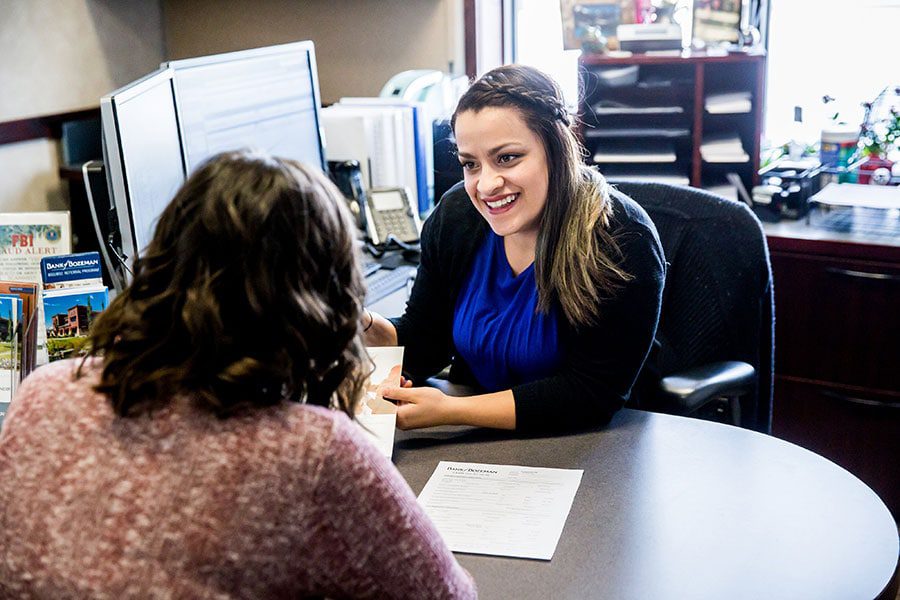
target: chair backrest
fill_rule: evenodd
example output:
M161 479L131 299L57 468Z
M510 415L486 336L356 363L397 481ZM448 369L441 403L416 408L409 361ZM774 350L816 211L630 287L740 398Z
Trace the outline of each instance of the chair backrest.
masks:
M647 383L676 372L717 361L734 360L747 362L757 370L757 390L741 400L741 426L767 433L771 431L774 342L773 288L767 243L759 221L747 206L696 188L652 182L619 182L614 187L640 204L647 212L657 228L668 264L657 342L642 376L639 394L645 395L658 388Z

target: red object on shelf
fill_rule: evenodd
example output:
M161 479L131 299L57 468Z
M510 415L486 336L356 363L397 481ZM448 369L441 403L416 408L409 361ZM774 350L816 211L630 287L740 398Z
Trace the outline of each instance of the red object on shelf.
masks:
M644 22L645 14L649 12L651 8L649 0L635 0L635 21L639 24Z
M859 166L858 175L858 182L861 184L874 184L885 185L889 183L891 178L891 169L893 162L878 156L871 156ZM879 169L887 169L887 179L883 180L883 175L878 173Z

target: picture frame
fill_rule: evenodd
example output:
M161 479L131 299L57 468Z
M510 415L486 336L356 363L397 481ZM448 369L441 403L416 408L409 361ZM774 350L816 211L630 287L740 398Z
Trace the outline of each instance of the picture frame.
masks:
M693 0L692 42L695 47L702 47L740 43L743 22L746 17L746 0Z
M615 50L619 48L616 36L616 27L620 24L635 23L635 6L633 0L560 0L560 6L562 19L564 48L567 50L578 49L590 50L595 34L600 33L604 37L609 50Z

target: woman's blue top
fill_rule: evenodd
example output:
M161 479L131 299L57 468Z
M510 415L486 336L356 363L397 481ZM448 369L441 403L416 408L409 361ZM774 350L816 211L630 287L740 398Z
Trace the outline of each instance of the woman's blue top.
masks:
M500 391L516 385L541 379L554 373L561 363L556 313L553 309L548 313L537 313L538 294L534 274L534 263L515 277L507 260L502 238L490 231L474 259L472 267L461 289L455 308L453 330L453 339L457 351L464 360L479 383L488 391Z

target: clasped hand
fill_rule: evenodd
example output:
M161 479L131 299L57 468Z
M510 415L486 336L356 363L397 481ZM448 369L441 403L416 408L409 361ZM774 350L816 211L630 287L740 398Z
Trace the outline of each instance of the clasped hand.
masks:
M381 390L385 399L397 404L397 427L403 430L445 425L453 423L451 410L454 398L446 395L441 390L430 387L412 387L412 382L402 377L400 387L389 387Z

